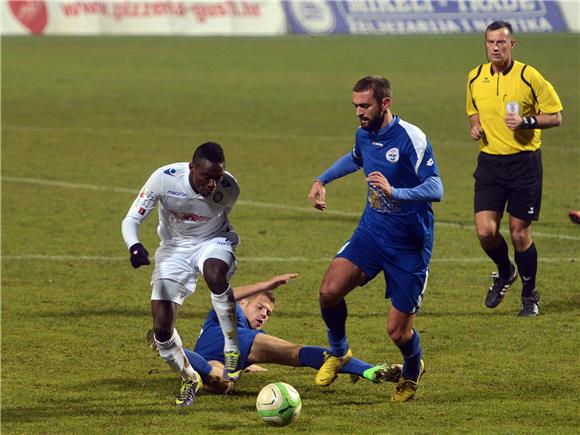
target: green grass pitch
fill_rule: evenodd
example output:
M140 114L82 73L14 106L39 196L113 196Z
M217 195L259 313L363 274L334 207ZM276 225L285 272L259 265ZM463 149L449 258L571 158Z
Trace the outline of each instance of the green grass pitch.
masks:
M540 259L538 283L542 296L542 315L536 319L518 319L520 280L499 308L489 311L483 303L492 265L480 250L472 223L472 175L477 154L464 110L466 72L485 59L482 35L445 37L317 38L2 38L2 305L1 404L2 432L8 434L55 433L271 433L254 412L255 396L266 383L281 381L292 384L302 395L303 409L300 421L278 432L430 434L465 433L578 433L580 366L578 362L580 287L580 227L567 220L568 209L580 208L579 87L579 39L577 35L520 35L515 57L536 67L554 84L565 106L563 126L543 132L544 190L541 221L533 226ZM242 240L234 285L249 283L282 272L297 271L301 278L277 292L279 304L267 331L297 343L324 345L327 341L317 302L318 287L330 259L353 231L364 205L365 184L360 173L337 181L328 187L328 212L311 211L306 197L313 178L351 148L357 123L351 103L351 89L356 80L367 74L381 74L392 80L395 113L424 129L433 144L445 188L444 202L435 205L436 238L428 290L416 326L421 331L427 371L414 402L398 406L389 403L392 385L351 384L346 376L325 390L314 387L314 370L272 366L267 373L244 375L235 394L225 397L200 395L192 408L180 412L171 403L180 383L161 359L147 348L144 335L150 326L149 281L152 268L131 269L121 235L120 222L147 176L160 165L189 159L195 146L207 140L219 141L226 150L227 166L241 184L241 199L230 217ZM349 295L348 331L354 354L373 363L398 361L400 356L385 334L384 280L380 277ZM177 326L185 343L191 347L210 306L209 290L202 284L185 304ZM142 240L152 253L157 244L154 216L142 228Z

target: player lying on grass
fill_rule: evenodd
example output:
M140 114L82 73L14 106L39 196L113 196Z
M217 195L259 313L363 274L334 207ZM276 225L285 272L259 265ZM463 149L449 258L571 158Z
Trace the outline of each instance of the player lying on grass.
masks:
M322 347L298 345L264 333L262 329L271 316L275 306L275 298L272 290L286 283L298 275L292 273L273 277L270 280L234 289L234 294L237 301L236 309L240 358L240 366L249 371L257 371L264 370L254 364L271 363L299 367L310 367L318 370L324 361L327 349ZM205 389L217 393L228 392L234 384L223 380L223 337L215 311L211 309L196 344L194 351L184 349L187 357L193 368L201 375ZM402 365L382 365L374 366L353 357L340 371L375 382L398 382L401 372ZM190 404L201 387L201 382L192 389L188 380L184 380L180 393L180 402Z

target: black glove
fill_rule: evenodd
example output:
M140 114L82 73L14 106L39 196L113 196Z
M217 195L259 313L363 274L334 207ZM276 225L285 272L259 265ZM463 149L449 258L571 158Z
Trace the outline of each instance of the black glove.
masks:
M150 265L149 254L148 252L141 243L137 243L133 245L129 248L130 254L130 261L133 267L137 268L143 265Z

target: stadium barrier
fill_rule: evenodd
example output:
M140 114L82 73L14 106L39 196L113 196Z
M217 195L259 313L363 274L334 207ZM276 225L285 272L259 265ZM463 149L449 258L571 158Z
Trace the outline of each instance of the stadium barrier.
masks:
M288 0L284 5L288 18L290 28L293 33L316 34L387 35L418 34L437 34L482 33L490 22L499 19L507 20L511 23L516 33L535 32L567 32L568 27L558 3L553 1L533 0L471 0L441 1L437 0L415 1L370 1L364 0L312 1Z
M280 1L223 0L195 1L188 0L178 1L130 0L126 1L114 0L97 1L81 0L74 1L60 0L33 1L29 0L2 0L2 34L86 35L155 35L220 36L271 36L287 34L287 29L285 15Z
M316 35L335 34L370 35L433 34L482 33L491 20L502 19L510 21L517 33L534 32L580 32L580 2L565 0L309 0L106 0L99 1L78 0L2 0L2 35L44 34L49 35L108 35L273 36L291 33Z

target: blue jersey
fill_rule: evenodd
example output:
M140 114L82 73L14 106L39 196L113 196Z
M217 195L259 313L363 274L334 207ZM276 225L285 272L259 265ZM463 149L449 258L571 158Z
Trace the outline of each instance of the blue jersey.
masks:
M249 322L246 317L239 303L236 303L236 325L238 329L251 329ZM221 329L217 315L214 309L211 309L208 314L208 316L202 328L201 334L202 333L212 327L216 327Z
M431 145L425 134L417 127L394 116L393 121L388 125L375 132L359 128L356 133L355 145L352 154L354 161L363 168L365 176L375 171L380 171L394 188L412 188L424 182L428 177L440 175L433 154ZM398 201L387 197L380 191L369 185L366 208L361 218L359 225L378 237L384 243L397 248L417 249L432 241L434 220L430 201Z
M211 309L199 335L194 351L199 354L208 361L214 360L224 363L224 339L217 315L215 310ZM238 346L241 354L240 359L240 366L245 368L248 364L247 359L250 353L255 338L257 334L263 333L263 331L252 329L240 305L236 303L236 312L238 339Z

